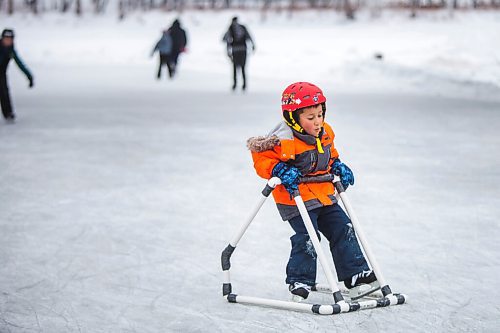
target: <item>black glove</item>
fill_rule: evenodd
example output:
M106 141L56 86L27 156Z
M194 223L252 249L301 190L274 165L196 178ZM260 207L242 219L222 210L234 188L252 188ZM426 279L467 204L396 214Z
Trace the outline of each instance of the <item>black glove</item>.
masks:
M29 80L29 88L33 88L34 86L34 81L33 77L30 77Z

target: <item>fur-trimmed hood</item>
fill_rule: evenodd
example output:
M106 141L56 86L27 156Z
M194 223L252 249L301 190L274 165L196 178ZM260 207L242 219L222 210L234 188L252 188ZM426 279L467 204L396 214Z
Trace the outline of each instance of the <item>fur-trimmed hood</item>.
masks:
M282 140L286 139L293 140L293 134L291 128L283 121L275 126L269 133L268 135L264 136L251 137L251 138L247 140L247 148L252 152L261 152L271 150L276 146L282 144Z
M250 151L255 152L261 152L269 150L272 150L276 145L280 145L280 140L277 135L273 135L269 136L262 136L252 137L247 140L247 147Z
M299 139L308 144L312 145L316 145L316 138L308 134L302 134L293 130L283 120L266 136L261 136L253 137L247 140L247 146L250 151L255 152L262 152L268 150L272 150L276 145L281 145L283 150L284 142L289 141L293 141L295 136ZM320 139L323 134L324 129L320 134ZM294 153L286 149L290 153Z

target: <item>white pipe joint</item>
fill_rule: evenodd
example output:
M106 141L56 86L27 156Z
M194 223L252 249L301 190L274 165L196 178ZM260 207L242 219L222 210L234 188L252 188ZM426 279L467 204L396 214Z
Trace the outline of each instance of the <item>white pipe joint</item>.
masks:
M335 174L332 182L335 183L341 181L340 177L336 175Z
M270 187L275 188L276 186L281 184L281 182L280 178L276 177L272 177L272 179L271 177L267 183Z
M348 312L350 311L350 307L349 303L348 303L345 301L341 301L337 303L340 306L341 310L342 313Z

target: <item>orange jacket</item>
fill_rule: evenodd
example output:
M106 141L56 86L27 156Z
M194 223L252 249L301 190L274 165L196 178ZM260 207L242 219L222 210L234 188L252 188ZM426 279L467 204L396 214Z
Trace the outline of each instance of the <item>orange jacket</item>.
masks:
M319 175L329 173L332 163L339 155L334 146L334 139L335 135L332 128L325 122L320 136L321 148L315 137L293 131L286 123L282 122L266 137L252 138L248 140L248 146L251 152L257 174L263 178L268 179L272 177L272 171L276 164L282 161L294 166L300 170L303 176ZM336 203L334 185L330 182L318 183L299 184L299 191L308 210ZM273 196L283 220L287 220L299 215L294 201L283 185L278 185L273 192Z

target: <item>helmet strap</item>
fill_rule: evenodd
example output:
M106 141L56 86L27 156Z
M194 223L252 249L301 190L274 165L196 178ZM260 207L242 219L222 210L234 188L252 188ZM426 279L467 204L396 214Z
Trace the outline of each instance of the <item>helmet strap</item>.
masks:
M304 131L304 130L300 125L294 118L293 111L289 111L283 113L285 121L289 127L290 126L293 129L300 133L303 133Z

